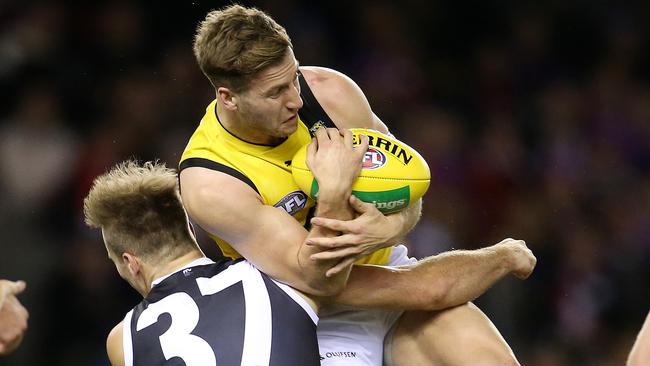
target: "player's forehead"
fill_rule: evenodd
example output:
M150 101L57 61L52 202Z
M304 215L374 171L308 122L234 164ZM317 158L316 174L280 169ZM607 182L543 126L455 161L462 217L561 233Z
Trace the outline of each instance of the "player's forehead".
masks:
M295 78L296 73L299 67L299 63L295 57L292 50L289 48L282 61L278 65L272 66L263 71L252 80L252 84L253 88L261 90L267 90L279 86L283 84L292 82Z

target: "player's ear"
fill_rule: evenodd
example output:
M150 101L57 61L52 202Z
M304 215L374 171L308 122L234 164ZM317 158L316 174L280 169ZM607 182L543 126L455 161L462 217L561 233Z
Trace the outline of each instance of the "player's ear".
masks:
M140 262L137 257L129 253L126 252L122 254L121 258L123 263L128 270L131 275L135 276L141 271L141 267Z
M222 106L227 109L233 111L237 109L237 97L235 93L231 90L225 87L219 87L217 90L217 97Z

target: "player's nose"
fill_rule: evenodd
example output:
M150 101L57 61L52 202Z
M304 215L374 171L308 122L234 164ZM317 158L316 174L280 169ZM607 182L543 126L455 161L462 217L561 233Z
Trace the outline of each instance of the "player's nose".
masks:
M291 89L289 93L289 97L286 104L286 107L292 110L297 110L303 107L303 101L300 95L300 91L299 88L293 87L289 88Z

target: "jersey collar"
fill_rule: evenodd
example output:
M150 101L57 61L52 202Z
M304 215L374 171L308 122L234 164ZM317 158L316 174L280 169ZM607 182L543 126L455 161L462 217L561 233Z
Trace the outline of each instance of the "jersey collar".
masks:
M184 266L166 275L160 277L152 281L151 288L152 288L170 276L187 268L193 267L201 265L205 265L214 263L212 260L206 257L203 257L192 261L188 263Z

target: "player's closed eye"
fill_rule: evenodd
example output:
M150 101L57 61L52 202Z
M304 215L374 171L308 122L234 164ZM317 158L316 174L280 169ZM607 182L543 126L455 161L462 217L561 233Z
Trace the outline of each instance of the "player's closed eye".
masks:
M288 86L285 85L285 86L280 87L272 91L271 92L268 96L268 97L272 99L276 99L280 97L287 89L288 91Z

